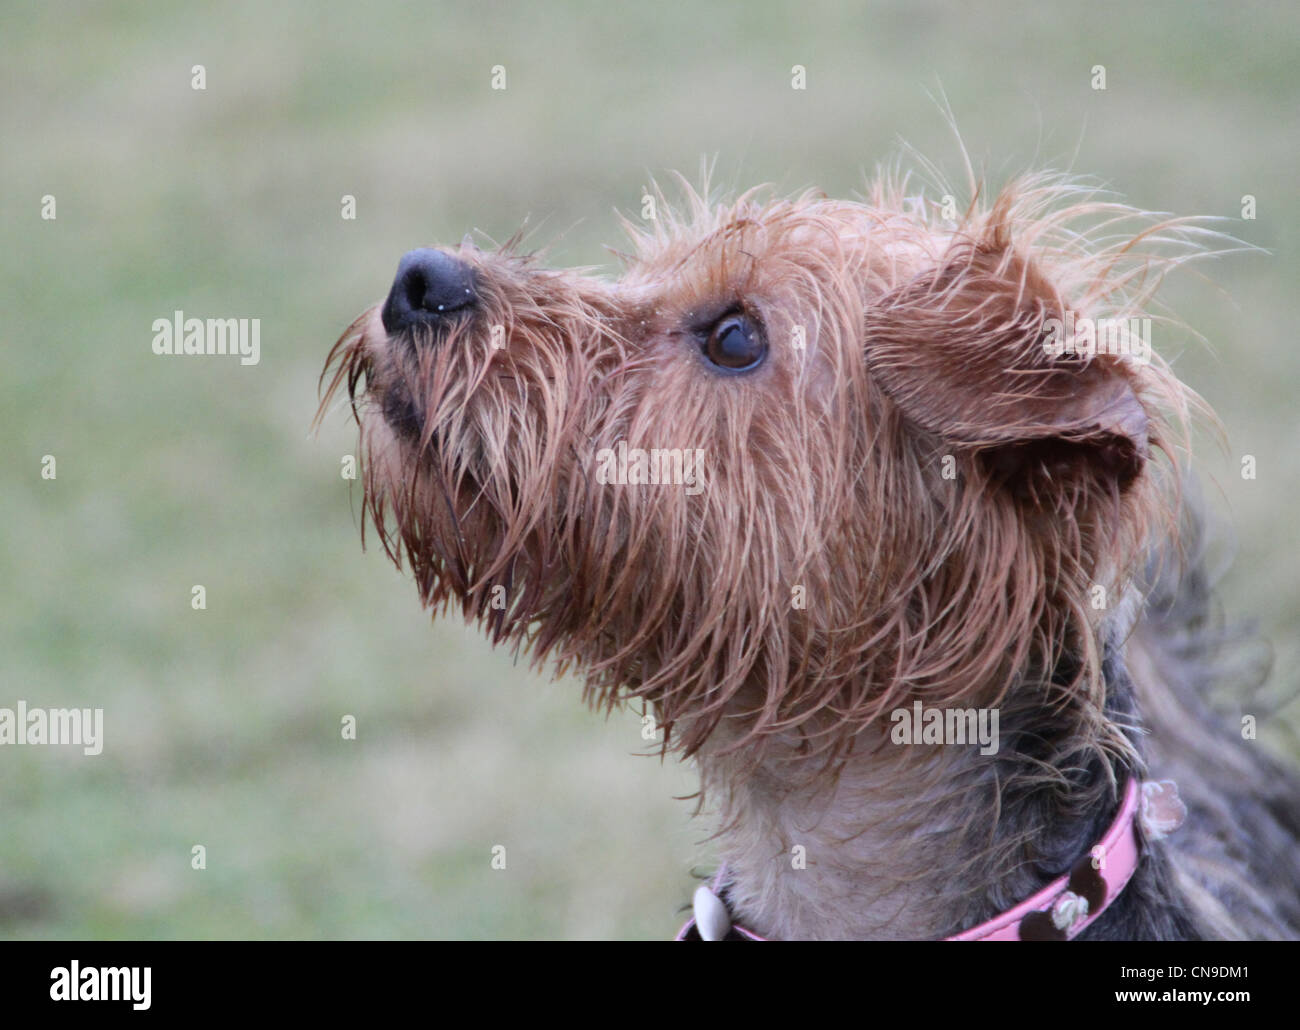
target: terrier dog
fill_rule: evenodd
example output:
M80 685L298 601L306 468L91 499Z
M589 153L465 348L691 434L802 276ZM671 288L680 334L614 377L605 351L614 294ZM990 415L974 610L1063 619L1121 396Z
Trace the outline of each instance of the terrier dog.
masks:
M1223 678L1220 641L1183 491L1187 427L1200 402L1149 349L1148 305L1163 273L1207 249L1198 223L1147 216L1054 174L1028 175L962 210L885 169L859 203L755 191L716 205L682 181L686 203L631 231L636 246L618 280L544 268L518 247L421 249L403 256L387 299L358 318L332 350L322 408L345 385L361 432L365 509L391 559L410 568L423 603L441 612L454 600L497 641L584 677L586 700L606 707L637 698L653 707L667 747L696 762L724 867L685 938L1088 939L1284 938L1300 933L1300 783L1259 748L1241 717L1216 713L1208 697Z

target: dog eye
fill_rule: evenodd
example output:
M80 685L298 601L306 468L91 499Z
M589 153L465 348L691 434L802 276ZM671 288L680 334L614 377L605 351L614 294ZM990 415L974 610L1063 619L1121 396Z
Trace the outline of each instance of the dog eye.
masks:
M750 318L742 314L732 314L721 319L711 330L704 344L704 355L716 366L733 371L745 371L758 366L766 356L767 348L763 334Z

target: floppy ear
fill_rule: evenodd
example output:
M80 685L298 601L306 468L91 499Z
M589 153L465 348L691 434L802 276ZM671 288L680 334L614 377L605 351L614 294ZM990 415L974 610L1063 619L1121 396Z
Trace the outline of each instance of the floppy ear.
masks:
M1091 476L1124 489L1140 474L1149 454L1147 414L1131 386L1131 373L1118 358L1100 353L1090 360L1071 354L1057 356L1045 346L1046 320L1064 317L1064 306L1052 287L1024 260L1007 249L999 252L971 245L954 248L938 267L889 293L872 305L866 317L865 355L869 372L908 420L954 446L978 452L998 479L1026 488L1044 479L1074 481Z

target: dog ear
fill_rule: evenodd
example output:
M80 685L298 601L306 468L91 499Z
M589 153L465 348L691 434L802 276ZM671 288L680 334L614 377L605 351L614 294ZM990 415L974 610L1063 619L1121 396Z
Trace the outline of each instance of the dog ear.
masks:
M1008 250L994 251L971 245L951 251L935 270L921 275L874 302L866 316L865 354L869 373L909 421L953 446L977 452L997 479L1019 486L1091 476L1124 489L1137 478L1149 455L1148 416L1131 383L1132 372L1115 355L1099 354L1089 358L1053 350L1052 318L1064 320L1064 307L1056 293L1029 263Z

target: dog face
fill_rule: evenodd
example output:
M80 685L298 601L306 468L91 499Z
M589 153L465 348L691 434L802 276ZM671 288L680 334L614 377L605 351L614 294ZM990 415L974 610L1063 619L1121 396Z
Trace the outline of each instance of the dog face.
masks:
M331 392L346 383L361 426L366 506L390 556L409 562L424 602L437 607L454 598L493 634L583 671L591 700L646 697L686 751L698 749L725 715L743 744L780 732L836 744L910 698L991 702L1031 665L1050 670L1057 656L1091 634L1081 596L1101 576L1119 579L1138 553L1156 494L1147 461L1167 436L1161 403L1183 397L1162 366L1112 354L1052 353L1044 334L1077 310L1092 316L1134 309L1131 257L1088 247L1070 221L1096 213L1087 203L1061 215L1056 185L1030 181L1007 190L989 210L948 221L883 183L861 204L806 197L764 202L752 193L719 208L690 193L685 214L665 213L637 242L618 281L544 268L513 250L423 249L404 256L386 301L360 317L334 348Z

